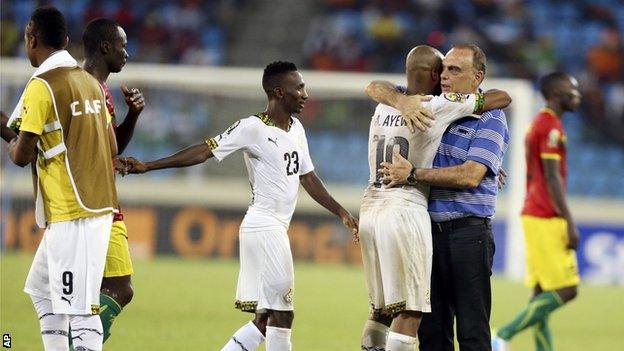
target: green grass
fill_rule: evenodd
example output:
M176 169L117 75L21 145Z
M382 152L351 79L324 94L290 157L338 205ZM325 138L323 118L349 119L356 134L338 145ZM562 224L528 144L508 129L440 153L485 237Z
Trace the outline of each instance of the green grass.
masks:
M104 350L219 350L237 328L248 321L251 316L233 309L233 302L238 266L236 261L184 260L173 258L160 258L155 260L135 262L135 298L115 322L112 336L105 345ZM296 314L293 336L294 350L359 350L360 333L368 308L363 275L360 267L333 266L296 263ZM624 289L613 287L598 287L582 286L578 300L559 311L551 318L551 326L557 350L613 350L622 349L624 298ZM42 350L37 320L29 298L22 289L32 256L1 252L0 333L11 333L14 350ZM492 325L497 326L513 316L525 303L528 293L527 289L518 284L495 279ZM522 333L512 343L514 351L533 350L531 333Z

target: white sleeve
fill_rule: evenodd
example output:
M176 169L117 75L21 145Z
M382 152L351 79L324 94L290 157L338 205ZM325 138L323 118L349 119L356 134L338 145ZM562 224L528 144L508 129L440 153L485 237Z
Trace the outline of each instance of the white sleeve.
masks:
M433 97L430 101L423 104L425 107L431 110L435 118L435 123L449 124L456 120L474 114L477 101L477 94L446 93L441 95Z
M226 131L206 141L214 156L219 162L229 155L240 149L247 149L254 141L253 134L255 136L253 124L247 119L241 119L236 122L226 129Z
M314 170L314 166L311 159L309 151L307 139L305 131L303 127L301 127L301 139L300 139L302 155L301 156L301 166L300 175L304 175Z

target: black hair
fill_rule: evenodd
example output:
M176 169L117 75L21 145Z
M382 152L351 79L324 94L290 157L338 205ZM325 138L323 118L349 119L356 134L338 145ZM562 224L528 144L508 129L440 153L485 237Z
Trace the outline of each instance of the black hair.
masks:
M96 53L101 43L107 41L112 44L117 37L119 24L112 20L105 18L96 18L88 23L83 33L82 39L84 47L85 56L90 56Z
M36 9L32 14L30 20L32 24L32 34L36 35L41 42L46 46L56 49L63 49L67 35L67 27L65 19L63 15L59 10L52 6L44 6Z
M565 73L560 71L556 71L548 74L540 79L540 89L541 93L545 99L549 99L560 83L568 81L571 77Z
M279 85L281 81L282 76L286 73L293 71L297 71L297 67L294 63L285 61L277 61L269 64L265 67L262 80L262 86L267 94L272 94L273 89Z

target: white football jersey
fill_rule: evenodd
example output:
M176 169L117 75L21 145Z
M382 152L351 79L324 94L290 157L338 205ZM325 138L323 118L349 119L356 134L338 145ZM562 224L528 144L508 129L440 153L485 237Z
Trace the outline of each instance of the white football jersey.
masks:
M369 184L365 194L367 198L378 198L378 195L386 194L390 196L397 196L427 206L429 187L420 183L415 186L404 185L400 187L386 188L380 182L381 175L378 171L382 162L392 162L393 149L398 148L402 156L408 160L415 168L427 168L431 167L443 134L448 126L454 121L467 116L479 118L479 115L472 115L476 105L476 94L447 93L439 96L434 96L429 102L424 102L423 106L431 111L435 118L434 124L424 132L417 130L413 133L407 128L407 123L402 117L400 111L388 105L378 104L371 121L369 135L369 148L368 152L370 173Z
M292 117L292 125L288 132L272 125L269 119L264 116L251 116L236 122L223 133L207 141L216 159L220 161L237 150L242 149L252 191L252 200L240 228L259 229L264 229L272 227L288 227L297 202L300 181L299 176L313 171L314 167L310 158L306 136L303 126L297 118Z

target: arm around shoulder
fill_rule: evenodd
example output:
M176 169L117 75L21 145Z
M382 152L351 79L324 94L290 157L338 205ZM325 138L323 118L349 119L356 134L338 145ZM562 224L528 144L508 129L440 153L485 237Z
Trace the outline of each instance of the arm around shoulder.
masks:
M475 112L479 113L490 110L495 109L503 109L507 107L511 104L512 100L511 96L505 91L496 89L491 89L483 93L483 103L481 107L477 106L477 110Z
M398 91L396 85L386 81L376 80L371 82L366 86L365 91L368 96L375 101L386 105L398 108L398 103L401 97L405 95Z

